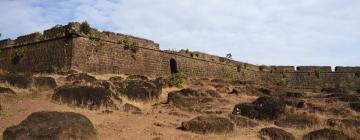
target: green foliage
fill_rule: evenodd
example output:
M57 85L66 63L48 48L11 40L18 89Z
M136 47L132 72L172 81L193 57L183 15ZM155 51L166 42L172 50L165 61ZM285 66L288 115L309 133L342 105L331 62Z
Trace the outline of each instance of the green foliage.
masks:
M15 50L15 52L14 56L12 60L12 64L14 65L18 64L23 57L24 55L24 49L23 48L19 48Z
M170 86L174 86L180 88L182 87L182 85L185 81L185 75L182 73L175 73L177 74L173 74L169 77L168 78L168 85Z
M89 33L91 28L88 22L86 21L85 21L81 23L80 26L80 32L83 33L88 34Z
M130 50L131 52L135 54L135 52L136 54L139 48L138 44L134 42L131 42L127 39L126 39L124 40L120 43L118 44L123 44L124 45L124 49L126 50Z
M233 54L229 53L227 55L226 53L226 58L231 59L232 59L232 55Z
M265 67L266 66L261 65L260 67L259 65L259 71L262 71L260 72L264 71Z
M277 81L276 80L276 85L281 86L287 86L289 82L289 79L285 78L283 78L281 79Z
M194 55L197 57L199 57L199 54L197 53Z
M315 71L315 76L318 78L320 78L320 71Z
M237 66L237 72L240 72L242 70L242 66L243 65L239 64Z
M356 71L355 74L356 77L359 78L360 78L360 71Z
M189 49L187 49L186 48L185 53L189 53Z

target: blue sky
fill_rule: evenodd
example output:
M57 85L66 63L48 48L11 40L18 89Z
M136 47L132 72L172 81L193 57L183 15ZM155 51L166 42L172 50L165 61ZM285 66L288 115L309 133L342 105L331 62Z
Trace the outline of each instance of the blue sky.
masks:
M333 66L340 65L351 66L360 65L360 0L231 0L87 0L63 0L59 1L51 0L0 0L0 27L1 39L8 38L15 38L20 35L37 31L41 31L57 24L65 24L70 21L82 21L87 20L92 26L102 30L124 33L151 39L160 44L161 49L174 49L178 50L187 48L194 51L201 51L216 55L223 56L228 53L232 53L234 59L256 64L279 65L329 65Z

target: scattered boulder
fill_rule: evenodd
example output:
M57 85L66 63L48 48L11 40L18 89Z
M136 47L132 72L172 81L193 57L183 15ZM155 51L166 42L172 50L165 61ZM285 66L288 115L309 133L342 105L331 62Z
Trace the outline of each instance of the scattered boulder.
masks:
M270 120L277 119L280 115L284 114L285 108L285 104L282 100L270 97L259 97L257 100L250 104L251 103L245 103L236 105L233 111L233 114L242 115L251 118L253 118L261 120Z
M3 79L3 81L7 82L11 85L19 88L28 88L31 84L31 76L27 75L13 74L7 74L2 77Z
M289 91L286 93L286 97L299 98L304 97L304 93L297 92L293 92Z
M16 93L11 89L10 88L0 87L0 95L3 94L10 94L15 95Z
M281 127L294 128L298 128L303 129L307 127L314 126L312 125L318 124L318 120L316 118L308 117L310 116L300 115L289 115L291 116L287 116L285 119L277 120L274 123L274 124Z
M123 106L123 110L126 112L141 112L141 109L138 107L128 103L127 103Z
M344 91L340 88L322 88L321 91L323 93L343 93Z
M284 98L286 99L282 99L284 100L286 105L298 108L304 108L305 106L305 101L300 99L292 98Z
M339 127L351 129L356 129L360 128L360 120L352 119L345 119L341 120L337 119L328 119L326 122L328 126L335 127Z
M350 137L341 131L326 128L324 129L316 130L311 132L307 134L302 138L305 140L350 140Z
M345 94L334 93L336 94L327 95L326 98L330 98L332 100L337 100L345 102L355 102L360 101L360 100L357 96Z
M351 109L355 111L360 112L360 102L353 102L355 103L351 103L349 104Z
M93 125L89 119L81 114L69 112L37 112L30 115L18 125L7 128L3 133L3 140L13 140L17 139L28 140L42 140L46 139L59 140L67 139L86 140L96 140L97 136L96 131Z
M93 109L98 109L102 106L107 108L110 107L117 107L112 99L112 94L113 94L109 89L101 87L76 86L63 86L56 89L54 95L53 95L51 100L70 105L74 105L80 107L87 107L92 110Z
M288 132L281 129L276 128L272 127L268 127L270 128L264 128L259 131L259 135L261 139L266 140L294 140L295 138L292 134Z
M205 116L199 116L195 118L190 120L191 121L182 122L181 127L181 129L188 131L189 131L200 134L215 133L223 133L232 132L234 129L234 124L228 119L220 117L213 115L207 115Z
M143 80L145 81L149 80L148 77L141 75L131 75L126 78L129 80Z
M129 99L134 100L149 101L153 99L156 99L161 95L162 91L162 86L156 84L159 84L152 81L136 80L129 80L123 85L121 86L125 86L125 88L123 94L129 98Z
M205 90L201 89L201 90L192 89L188 88L190 89L183 89L178 91L170 92L168 95L168 102L173 105L183 110L190 111L200 112L204 112L209 109L213 108L214 103L218 106L220 106L226 102L219 101L222 99L221 97L216 91L212 90Z
M124 78L119 76L117 76L109 78L109 81L114 82L119 82L124 81Z
M230 114L229 116L230 120L234 122L236 126L241 127L255 127L259 125L256 121L252 120L242 116L238 115Z
M35 87L39 89L52 89L56 88L57 85L55 79L51 77L35 77L33 78Z
M258 91L266 95L271 95L272 92L271 89L266 88L262 87L261 87L257 89Z
M97 79L96 78L85 73L75 73L77 74L72 74L66 77L67 82L68 81L79 82L89 82L89 83L97 81Z

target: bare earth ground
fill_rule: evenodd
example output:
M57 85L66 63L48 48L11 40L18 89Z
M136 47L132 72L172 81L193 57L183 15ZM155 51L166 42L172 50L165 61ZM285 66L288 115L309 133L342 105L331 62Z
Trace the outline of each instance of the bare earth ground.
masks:
M122 111L123 110L116 110L111 113L105 113L99 110L97 111L93 111L83 108L72 107L65 105L61 105L51 101L51 95L53 94L53 90L43 91L31 90L17 90L17 96L12 95L0 96L0 100L3 110L0 114L0 140L2 137L2 132L8 127L19 124L23 120L29 115L34 112L43 111L53 111L74 112L82 114L90 119L97 131L99 140L148 140L155 139L158 137L164 140L186 140L190 139L201 140L255 140L259 139L258 134L259 130L265 127L278 127L269 121L257 121L260 125L254 128L242 128L236 127L235 131L229 134L210 134L202 135L184 131L178 129L183 121L187 121L201 114L198 113L188 112L176 108L168 104L161 104L166 98L168 92L180 89L172 88L163 89L163 94L160 101L157 103L149 103L131 102L142 109L142 114L134 114ZM214 105L214 108L221 108L225 113L219 115L226 117L226 115L231 113L235 105L241 103L254 101L258 96L250 96L245 94L237 95L221 93L221 96L230 101L226 105L221 107ZM302 129L288 128L280 128L293 134L297 139L301 139L304 134L313 130L326 127L323 123L315 127ZM315 115L322 120L332 117L331 115L315 114ZM53 75L57 79L58 85L62 85L62 79ZM311 102L321 104L321 101L317 101L314 98ZM352 116L358 116L358 114L351 112ZM331 106L337 106L334 102ZM334 116L335 118L339 118L339 116Z
M91 111L87 109L83 109L74 107L70 107L66 105L61 105L51 102L50 97L53 91L47 91L39 93L24 95L24 97L8 97L2 100L1 101L4 111L0 117L0 132L2 132L8 127L18 124L33 112L42 111L53 111L76 112L84 115L90 119L98 132L99 139L108 140L148 140L157 137L161 137L162 139L175 140L199 139L200 140L204 139L209 140L226 139L230 140L241 139L249 139L247 140L257 139L256 133L258 129L239 129L232 134L208 135L204 136L182 131L177 129L180 125L182 121L186 121L196 116L196 114L187 113L170 106L165 105L161 105L147 109L141 114L135 114L119 111L115 111L110 114L103 113L100 111ZM170 112L177 112L184 115L179 116L169 115ZM0 137L2 138L2 133L0 133Z

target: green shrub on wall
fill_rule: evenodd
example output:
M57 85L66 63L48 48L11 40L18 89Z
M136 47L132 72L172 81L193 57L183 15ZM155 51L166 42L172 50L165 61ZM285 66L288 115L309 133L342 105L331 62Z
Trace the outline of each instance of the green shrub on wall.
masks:
M17 65L23 57L24 55L24 49L23 48L19 48L15 50L15 52L14 57L13 57L11 62L12 62L13 65Z
M124 40L120 43L118 44L123 44L124 45L124 49L126 50L130 50L131 52L135 54L135 52L136 54L139 48L138 44L135 42L131 42L127 39L126 39Z
M243 65L239 64L237 66L237 72L241 72L242 68L242 66Z
M318 78L320 78L320 71L315 71L315 76Z
M276 85L281 86L287 86L289 82L289 79L285 78L281 78L283 79L278 79L280 80L276 81Z
M80 26L80 32L83 33L88 34L89 33L91 28L88 22L86 21L85 21L81 23Z
M172 74L169 78L168 76L167 82L168 80L168 85L170 86L174 86L180 88L181 88L185 81L185 75L182 73L175 73L177 74Z
M360 71L358 71L355 73L355 77L360 78Z

